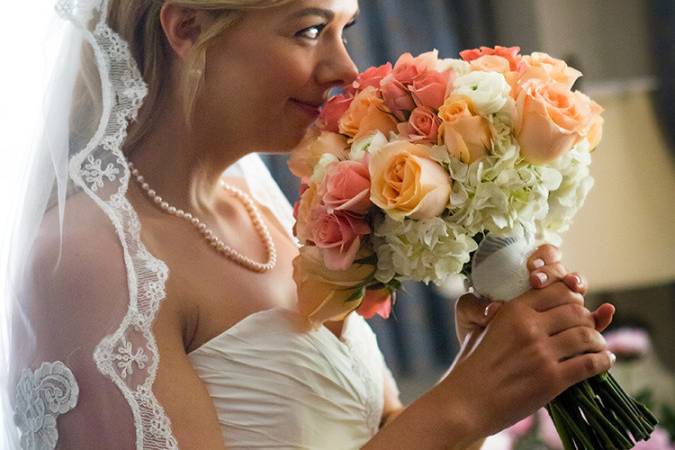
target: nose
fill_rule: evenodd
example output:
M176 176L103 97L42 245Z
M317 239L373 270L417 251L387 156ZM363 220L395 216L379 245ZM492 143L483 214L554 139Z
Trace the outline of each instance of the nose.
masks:
M355 80L358 74L358 70L355 64L351 58L344 43L340 39L340 42L334 46L332 50L325 52L316 73L317 82L327 88L348 84Z

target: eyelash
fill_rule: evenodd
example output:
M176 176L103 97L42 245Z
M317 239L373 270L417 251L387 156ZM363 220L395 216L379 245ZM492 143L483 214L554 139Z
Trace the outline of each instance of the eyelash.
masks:
M326 26L326 24L320 24L318 25L314 25L306 28L296 33L296 36L312 40L316 40ZM316 36L312 37L307 36L306 33L311 30L317 30ZM353 21L344 27L343 31L353 26L357 22ZM347 44L347 39L343 36L343 43Z

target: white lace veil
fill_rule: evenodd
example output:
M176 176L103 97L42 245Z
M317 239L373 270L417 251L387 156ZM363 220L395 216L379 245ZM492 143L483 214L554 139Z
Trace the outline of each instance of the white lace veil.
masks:
M168 418L152 390L159 358L151 327L165 294L164 289L169 267L147 251L140 238L139 218L125 196L131 175L121 149L129 122L135 118L148 90L126 44L106 23L107 0L60 0L55 9L68 25L61 56L46 98L47 112L42 139L35 150L22 211L14 234L10 258L8 339L3 339L3 353L10 363L0 368L6 434L0 442L2 448L52 449L56 448L81 449L165 449L178 448ZM229 175L244 177L255 199L270 209L289 230L293 220L290 206L258 156L249 154L227 170Z

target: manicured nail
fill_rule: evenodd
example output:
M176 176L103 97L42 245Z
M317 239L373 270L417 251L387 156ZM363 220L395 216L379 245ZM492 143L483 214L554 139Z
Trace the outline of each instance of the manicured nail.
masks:
M546 282L548 278L547 274L543 272L537 272L536 274L535 272L535 277L539 280L540 284L542 284Z
M613 368L616 362L616 355L613 353L612 352L608 352L610 360L610 363Z
M545 264L544 260L540 258L536 258L532 263L534 268L537 269L543 267Z
M575 280L576 285L580 287L583 286L583 281L580 276L576 275L573 275L573 279Z

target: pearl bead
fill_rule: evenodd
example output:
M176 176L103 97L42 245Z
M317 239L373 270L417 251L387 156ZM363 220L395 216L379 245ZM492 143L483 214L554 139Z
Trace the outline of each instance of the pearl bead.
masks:
M241 201L251 220L253 227L263 243L268 257L265 263L256 262L225 244L203 223L190 213L169 204L150 187L143 177L130 161L127 161L128 166L136 180L152 201L168 213L189 221L204 237L214 249L232 261L253 272L265 272L274 268L277 261L277 253L268 228L254 202L249 195L235 187L228 185L221 180L220 185L240 201Z

